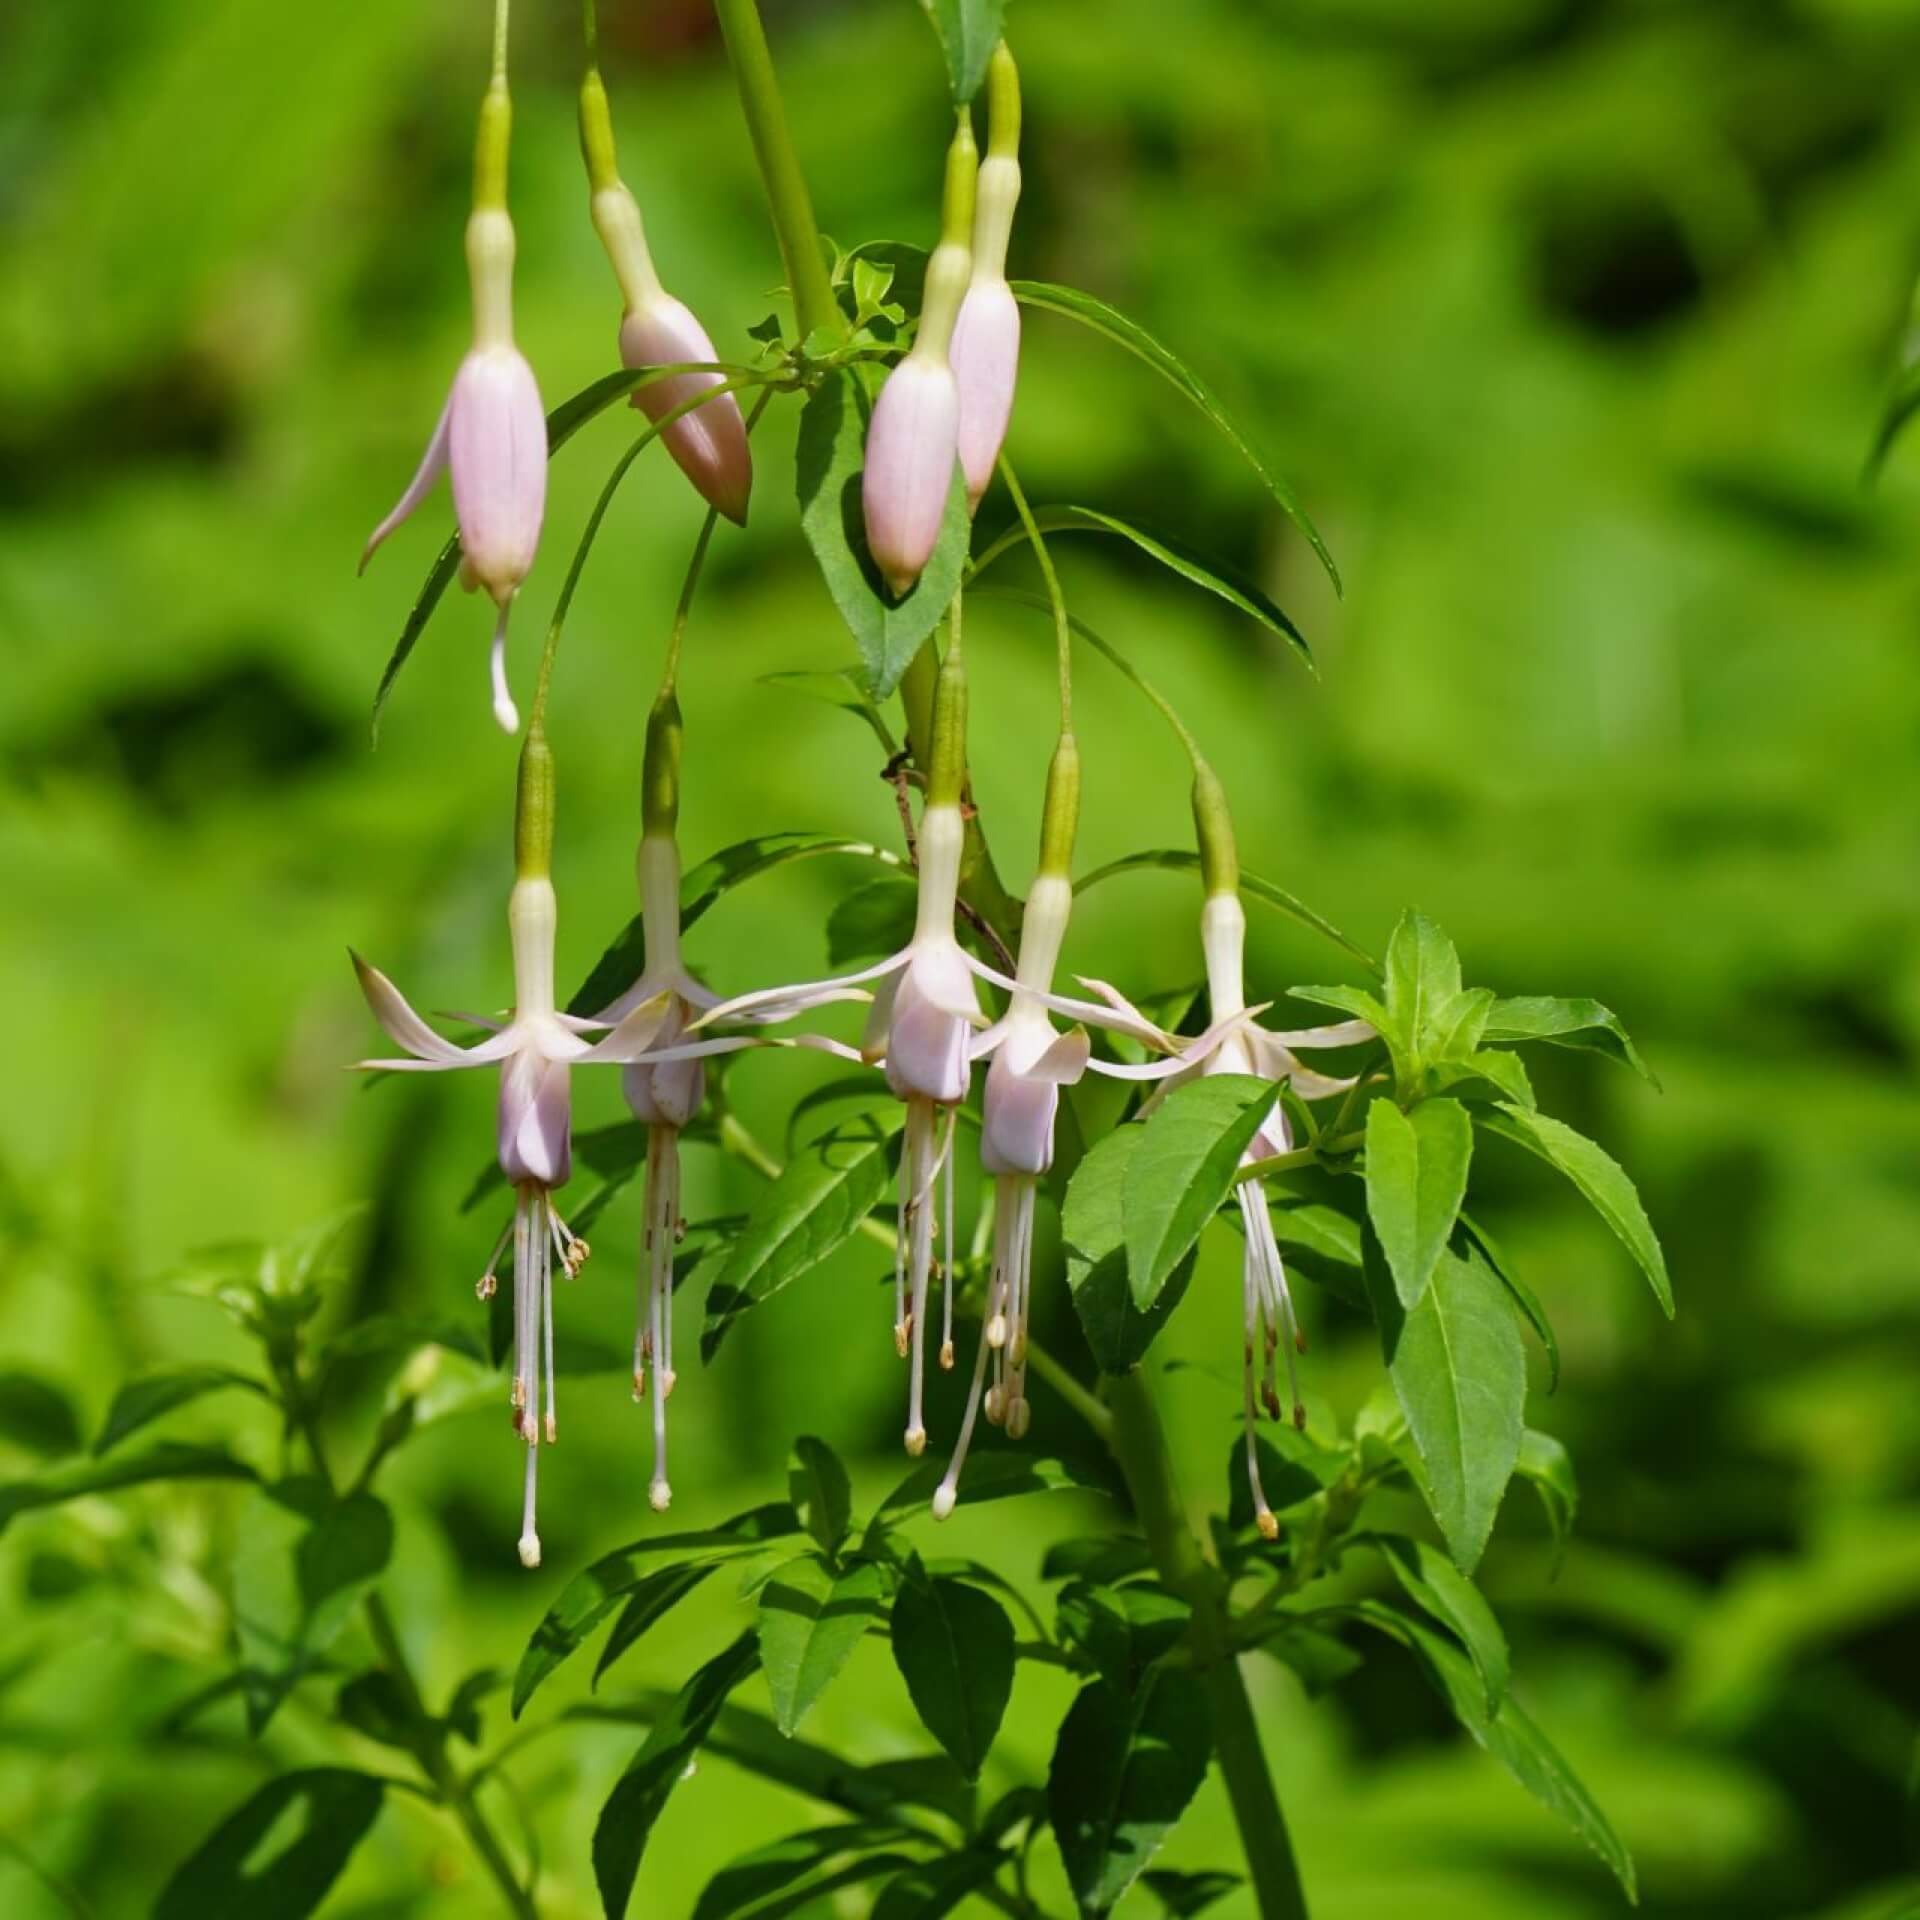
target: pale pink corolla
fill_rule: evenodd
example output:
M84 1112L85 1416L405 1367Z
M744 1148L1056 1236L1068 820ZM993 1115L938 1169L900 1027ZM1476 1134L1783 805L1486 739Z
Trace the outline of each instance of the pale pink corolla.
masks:
M955 473L960 402L954 372L944 356L934 357L913 353L892 369L874 406L867 438L862 486L863 510L868 547L885 581L897 597L909 592L926 566L937 543Z
M745 524L752 479L752 465L747 432L738 401L732 393L716 391L726 386L724 374L710 370L681 373L648 382L635 390L631 403L656 422L682 407L690 408L663 428L661 437L671 456L711 506L737 524ZM619 338L621 363L630 369L717 361L713 342L690 309L656 285L623 318Z

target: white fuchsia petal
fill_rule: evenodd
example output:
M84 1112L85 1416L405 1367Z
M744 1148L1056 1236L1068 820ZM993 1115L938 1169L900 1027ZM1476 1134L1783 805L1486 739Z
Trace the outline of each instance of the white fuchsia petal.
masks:
M375 551L387 537L410 517L436 482L448 463L449 422L454 401L451 388L414 477L393 509L367 539L359 564L359 571L363 572Z

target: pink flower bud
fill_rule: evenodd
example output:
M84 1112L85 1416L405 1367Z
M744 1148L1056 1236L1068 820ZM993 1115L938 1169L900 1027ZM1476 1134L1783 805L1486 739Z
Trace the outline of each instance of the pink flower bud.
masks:
M977 505L988 486L1006 436L1017 380L1021 325L1018 305L1005 279L976 277L969 289L955 327L950 354L959 395L957 451L966 479L970 510Z
M704 1065L699 1059L653 1063L644 1055L622 1068L622 1088L631 1112L644 1124L684 1128L701 1105L705 1090ZM652 1044L660 1049L671 1047L683 1037L688 1010L685 1002L675 998Z
M867 439L862 495L868 546L884 578L897 597L909 592L930 559L940 531L956 461L959 400L954 374L948 363L915 353L902 360L890 374L875 405Z
M545 416L534 375L524 356L509 344L476 348L463 362L454 382L449 414L449 456L456 514L467 565L499 604L508 601L532 565L543 521L548 455Z
M1058 1083L1023 1075L1014 1065L1005 1047L990 1061L983 1099L981 1164L989 1174L1040 1174L1047 1171L1053 1159L1053 1135L1059 1096Z
M672 457L711 506L738 525L746 520L752 473L749 443L736 397L727 392L692 409L664 429L661 436ZM657 289L624 317L620 333L620 357L627 368L716 361L714 344L691 311L680 301ZM635 391L631 403L655 421L726 382L723 374L707 372L680 374L646 384Z
M516 1051L503 1063L498 1114L498 1161L507 1180L516 1187L531 1182L550 1189L566 1184L571 1172L570 1073L568 1065L529 1048Z

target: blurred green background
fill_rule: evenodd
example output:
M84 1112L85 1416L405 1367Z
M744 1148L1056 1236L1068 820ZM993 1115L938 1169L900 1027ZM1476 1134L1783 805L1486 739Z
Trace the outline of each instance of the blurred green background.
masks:
M1682 1310L1669 1328L1615 1244L1543 1168L1489 1153L1487 1213L1557 1321L1566 1371L1529 1415L1572 1447L1586 1504L1563 1572L1517 1492L1484 1565L1528 1703L1582 1771L1640 1861L1647 1914L1872 1920L1920 1909L1911 1779L1920 1702L1920 557L1920 449L1897 453L1877 496L1858 490L1920 233L1920 10L1896 0L1017 0L1029 124L1015 271L1100 292L1188 354L1303 493L1349 578L1343 604L1222 441L1130 360L1033 315L1011 448L1033 498L1097 504L1237 557L1297 617L1321 661L1317 685L1258 630L1099 545L1058 543L1072 604L1175 692L1233 793L1246 859L1376 948L1406 902L1447 926L1475 983L1604 999L1633 1029L1665 1093L1586 1055L1536 1065L1544 1099L1627 1161L1667 1244ZM409 475L464 342L460 225L488 22L479 0L342 0L303 13L241 0L13 5L0 18L0 1001L9 1011L0 1158L0 1327L5 1365L70 1395L88 1432L128 1371L241 1351L222 1316L166 1279L200 1242L286 1233L359 1198L372 1208L330 1323L379 1309L464 1315L496 1222L457 1205L491 1149L490 1085L434 1078L362 1089L340 1069L372 1040L343 952L351 940L427 1007L501 1002L512 751L487 712L484 609L456 595L438 615L368 749L372 686L447 520L444 495L356 581L358 546ZM226 1659L244 1495L186 1488L24 1517L0 1543L0 1913L63 1914L50 1874L100 1916L139 1913L186 1850L269 1771L342 1751L304 1695L253 1749L232 1704L173 1734L167 1719ZM1249 1674L1319 1920L1581 1919L1620 1910L1602 1870L1446 1724L1407 1662L1388 1652L1320 1702L1259 1658ZM855 724L758 679L850 651L793 524L790 408L762 430L752 527L718 539L685 670L687 858L780 826L894 833L891 797ZM514 1565L519 1456L498 1403L444 1420L395 1462L396 1610L435 1687L514 1658L568 1572L646 1527L644 1426L617 1374L573 1378L541 1502L546 1568ZM563 978L576 980L630 911L641 727L697 505L676 471L650 458L629 479L586 575L556 684ZM824 1434L871 1497L898 1476L899 1386L870 1256L848 1254L756 1315L675 1397L677 1515L691 1524L777 1494L792 1433ZM736 355L780 276L724 59L698 0L603 0L603 50L623 152L665 278ZM929 239L944 128L938 52L909 0L768 7L822 223L838 239ZM515 38L519 332L551 403L612 366L618 303L587 216L572 128L573 9L521 0ZM1053 714L1046 624L1001 610L973 627L976 787L1004 869L1024 880ZM1187 836L1182 763L1149 712L1092 657L1081 668L1085 865ZM1157 1354L1195 1507L1223 1502L1237 1305L1224 1238ZM727 991L823 970L825 913L858 873L817 861L733 896L697 930L691 956ZM682 1915L714 1866L809 1810L713 1760L678 1795L640 1880L638 1912ZM343 1917L492 1913L453 1830L396 1795L325 1911ZM551 1914L597 1914L585 1841L633 1730L583 1727L529 1746L514 1775L543 1832ZM1197 974L1191 885L1159 874L1089 895L1067 961L1147 992ZM609 416L566 450L514 642L520 687L568 550L626 426ZM871 1759L924 1745L884 1648L866 1648L807 1729ZM564 1314L616 1346L627 1337L637 1192L609 1209ZM1083 1521L1062 1500L956 1520L958 1542L1031 1584L1045 1541ZM1349 1415L1378 1375L1368 1331L1315 1299L1309 1385ZM1025 1666L989 1781L1040 1775L1068 1683ZM673 1682L735 1627L718 1585L623 1668L627 1684ZM1256 998L1345 972L1336 952L1257 917ZM737 1068L734 1098L772 1138L811 1065L784 1057ZM1233 1865L1232 1825L1215 1779L1168 1845L1169 1865ZM691 1148L690 1214L745 1203L753 1177ZM175 1426L265 1448L267 1413L225 1396ZM619 1114L611 1076L580 1090L583 1125ZM1083 1444L1042 1392L1034 1444ZM0 1434L0 1474L34 1470L25 1428Z

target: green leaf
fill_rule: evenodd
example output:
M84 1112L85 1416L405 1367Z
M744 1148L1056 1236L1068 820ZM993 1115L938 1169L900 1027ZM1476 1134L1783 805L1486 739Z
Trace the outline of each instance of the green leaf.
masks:
M1459 1250L1477 1249L1481 1258L1497 1274L1540 1341L1548 1361L1548 1392L1556 1391L1560 1372L1560 1356L1556 1337L1543 1305L1484 1227L1463 1211L1460 1217L1460 1230L1468 1246Z
M789 1504L775 1503L752 1509L714 1528L644 1537L600 1558L568 1583L536 1628L515 1674L510 1709L516 1719L535 1690L558 1665L571 1656L612 1610L641 1588L661 1597L668 1589L647 1584L686 1568L660 1565L660 1554L694 1552L704 1569L743 1556L768 1541L791 1537L802 1530L799 1516Z
M1638 1901L1633 1861L1597 1803L1544 1733L1511 1695L1504 1699L1497 1714L1488 1714L1480 1674L1451 1640L1403 1614L1374 1602L1361 1602L1353 1611L1409 1648L1460 1724L1481 1747L1493 1754L1535 1799L1567 1824L1610 1867L1630 1901Z
M1015 1665L1013 1624L1002 1606L990 1595L957 1579L939 1578L904 1580L893 1608L891 1636L894 1659L921 1720L969 1780L977 1778L1001 1724L1011 1691Z
M1363 1666L1364 1660L1340 1638L1282 1615L1271 1620L1252 1644L1257 1650L1282 1663L1297 1677L1310 1698L1319 1698Z
M1498 1277L1479 1260L1443 1254L1416 1308L1402 1310L1376 1241L1368 1235L1366 1274L1389 1371L1424 1470L1424 1491L1458 1566L1469 1572L1480 1556L1519 1452L1526 1390L1525 1359L1518 1327Z
M709 1362L738 1318L817 1266L847 1240L887 1190L894 1130L870 1116L856 1116L798 1151L779 1176L761 1191L709 1290L701 1346L702 1359Z
M1484 1097L1484 1088L1475 1087L1474 1082L1484 1082L1506 1098L1524 1107L1534 1108L1537 1101L1527 1070L1518 1056L1493 1047L1481 1047L1460 1059L1428 1068L1428 1077L1433 1090L1439 1093L1461 1084Z
M904 1829L875 1822L842 1822L795 1833L736 1858L709 1880L694 1909L692 1920L725 1920L750 1909L757 1916L766 1911L758 1903L770 1899L839 1858L855 1853L867 1853L900 1842ZM890 1855L881 1872L905 1863L906 1856ZM816 1898L819 1888L813 1886L806 1897Z
M1195 1261L1192 1253L1176 1266L1146 1313L1136 1306L1128 1281L1121 1207L1131 1164L1146 1134L1143 1125L1118 1127L1084 1155L1068 1187L1062 1211L1062 1232L1070 1294L1096 1363L1103 1373L1120 1374L1138 1365L1188 1288Z
M117 1392L92 1451L98 1458L142 1427L210 1393L239 1386L270 1400L274 1397L267 1383L249 1374L220 1366L202 1365L170 1369L124 1383Z
M775 1723L790 1736L839 1671L869 1626L884 1615L885 1576L878 1563L858 1560L838 1573L816 1555L806 1554L789 1561L772 1574L759 1590L757 1626L761 1660L773 1700Z
M921 6L938 36L948 69L954 104L963 107L974 98L984 81L990 56L1002 35L1007 0L920 0Z
M1062 1642L1081 1649L1107 1684L1130 1696L1140 1684L1149 1668L1182 1642L1192 1618L1191 1604L1158 1586L1140 1584L1115 1587L1079 1580L1062 1591L1058 1603L1058 1628Z
M860 718L872 732L883 753L892 758L899 745L878 706L865 692L863 677L857 668L847 667L828 670L784 670L759 675L760 684L785 688Z
M219 1448L160 1441L145 1452L110 1462L86 1462L52 1472L40 1479L0 1483L0 1531L19 1514L80 1498L164 1480L209 1480L254 1481L259 1477L254 1467Z
M1376 967L1369 953L1331 923L1281 887L1243 870L1240 877L1241 893L1271 907L1325 937L1368 968ZM1077 896L1098 883L1124 873L1151 868L1188 873L1199 872L1199 857L1190 851L1158 849L1136 853L1111 862L1082 877L1074 887Z
M1060 1728L1048 1779L1049 1812L1068 1879L1083 1915L1107 1914L1146 1866L1197 1791L1208 1763L1212 1743L1204 1695L1191 1676L1162 1668L1151 1673L1131 1697L1100 1681L1083 1688Z
M1473 1136L1472 1122L1465 1108L1449 1098L1427 1099L1405 1114L1389 1099L1375 1099L1367 1109L1365 1173L1368 1215L1385 1254L1402 1308L1412 1310L1418 1303L1451 1236L1466 1191Z
M909 942L914 928L918 896L917 884L906 878L879 879L842 896L829 914L827 926L829 967L839 969L854 961L897 953Z
M648 1736L602 1808L593 1837L593 1865L607 1920L624 1920L636 1876L654 1825L734 1688L747 1678L760 1662L755 1635L749 1630L697 1671L652 1726Z
M837 1553L848 1532L851 1513L851 1487L845 1468L826 1441L804 1434L795 1440L788 1474L790 1502L808 1532L829 1557Z
M887 1884L874 1907L869 1920L943 1920L972 1893L988 1885L1011 1857L1001 1849L976 1845L912 1867Z
M1354 1535L1356 1543L1370 1545L1381 1553L1403 1590L1424 1612L1454 1633L1465 1647L1483 1683L1487 1715L1498 1713L1509 1682L1510 1660L1504 1634L1488 1603L1469 1579L1444 1556L1423 1541L1399 1534Z
M958 1490L958 1503L963 1506L1038 1493L1072 1490L1111 1491L1080 1464L1013 1451L978 1452L970 1456ZM945 1462L928 1458L909 1473L883 1502L873 1524L878 1526L927 1505L945 1474Z
M1312 653L1296 625L1256 582L1228 564L1205 555L1179 541L1153 533L1105 512L1071 504L1032 508L1032 521L1042 537L1063 532L1103 533L1119 537L1183 579L1215 595L1286 640L1312 670ZM1000 557L1032 538L1024 519L1006 530L975 558L968 575L970 584Z
M386 1570L393 1549L394 1524L386 1505L370 1493L357 1491L332 1502L317 1517L295 1551L295 1570L308 1621L307 1635L317 1643L331 1638L362 1589Z
M970 534L964 483L956 463L941 533L923 574L906 595L895 601L867 547L860 483L871 404L858 372L845 367L829 374L807 400L801 416L796 457L796 489L803 531L835 603L856 641L871 697L882 700L894 691L910 662L946 612L961 581Z
M725 1920L749 1910L756 1920L801 1909L841 1886L854 1883L849 1870L816 1878L830 1863L851 1854L866 1854L854 1879L870 1878L911 1864L911 1855L879 1850L897 1846L907 1832L906 1828L871 1822L844 1822L792 1834L737 1858L709 1880L694 1909L692 1920ZM792 1901L780 1897L792 1890Z
M1193 1249L1203 1228L1232 1191L1239 1162L1273 1108L1279 1089L1257 1076L1219 1073L1174 1087L1145 1123L1142 1138L1129 1163L1121 1204L1129 1286L1135 1306L1146 1312L1180 1261Z
M1289 485L1276 474L1232 422L1216 395L1190 368L1145 329L1103 301L1076 289L1048 283L1018 280L1011 283L1015 297L1024 304L1071 318L1136 355L1180 391L1228 440L1255 471L1271 495L1306 538L1338 591L1341 586L1339 571L1326 544Z
M644 1577L631 1589L597 1659L590 1684L597 1688L600 1678L649 1631L652 1626L697 1589L716 1568L746 1554L738 1553L671 1566ZM520 1676L515 1675L516 1701L519 1697Z
M681 887L681 925L684 934L722 898L739 885L797 860L827 855L845 855L899 868L899 856L869 841L816 832L788 831L759 836L725 847L684 874ZM627 990L645 970L644 916L636 912L598 960L588 978L568 1002L569 1013L591 1018Z
M1512 1045L1538 1040L1567 1048L1597 1052L1628 1065L1657 1089L1659 1081L1647 1066L1616 1014L1593 999L1532 996L1496 1000L1481 1038L1489 1044Z
M43 1458L54 1458L76 1452L83 1443L79 1415L71 1398L63 1387L34 1373L11 1369L0 1372L0 1439Z
M381 1809L385 1787L380 1778L351 1770L327 1767L296 1771L269 1781L223 1822L171 1877L152 1911L155 1920L301 1920L317 1911Z
M1558 1120L1509 1102L1477 1114L1479 1126L1528 1149L1563 1173L1598 1212L1640 1266L1668 1318L1676 1312L1671 1285L1662 1250L1632 1182L1617 1162L1596 1144Z
M1172 1920L1189 1920L1244 1883L1239 1875L1224 1871L1182 1872L1151 1868L1141 1876L1141 1885L1158 1900L1164 1913Z
M1524 1431L1515 1470L1534 1485L1546 1515L1554 1544L1554 1562L1556 1572L1569 1544L1578 1509L1578 1489L1571 1458L1562 1443L1546 1433L1529 1428Z

